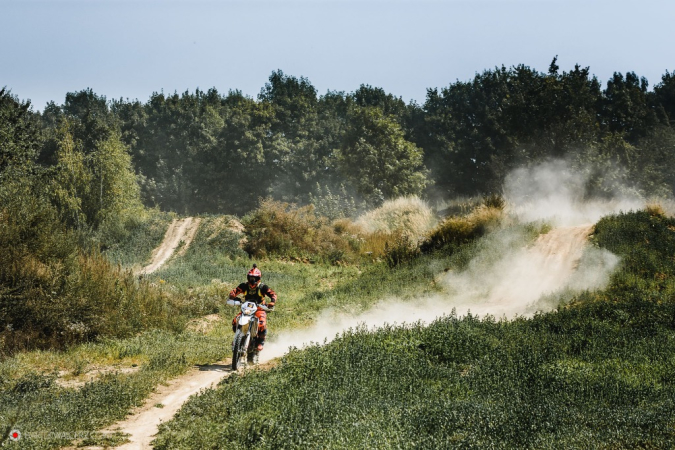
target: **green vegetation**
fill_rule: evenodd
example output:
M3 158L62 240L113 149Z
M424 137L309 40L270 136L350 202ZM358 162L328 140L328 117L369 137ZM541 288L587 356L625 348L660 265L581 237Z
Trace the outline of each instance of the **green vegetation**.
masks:
M254 257L273 257L295 261L314 262L325 262L333 264L352 263L380 258L391 259L393 254L404 249L415 250L418 242L436 222L436 216L428 205L417 197L406 197L384 202L380 207L362 215L355 222L347 218L336 219L331 222L325 217L317 215L312 205L302 207L274 201L270 199L262 201L260 207L243 218L246 237L246 241L243 247L246 252Z
M100 336L128 336L148 328L157 327L168 329L180 329L181 315L178 305L146 282L139 282L131 274L114 267L100 254L82 252L78 245L78 234L61 223L57 210L40 194L39 187L26 180L4 182L0 188L0 310L0 357L25 349L42 348L60 348L75 343L93 340Z
M182 256L174 257L162 270L148 276L146 282L154 285L164 298L179 302L183 318L217 312L221 318L206 335L188 328L181 331L147 331L126 339L99 338L97 342L71 346L65 351L42 351L22 352L0 362L0 420L20 430L28 430L46 439L21 441L16 448L57 448L68 443L70 439L48 434L56 430L79 430L90 433L122 418L130 408L140 404L158 383L183 372L194 365L212 363L229 357L231 333L229 322L237 310L223 304L229 290L244 279L250 262L238 245L243 235L235 218L224 216L205 216L195 239ZM433 260L391 271L382 263L359 267L351 265L309 264L268 259L260 264L264 274L264 281L280 293L280 306L271 318L271 336L285 329L307 326L327 307L347 310L366 307L377 301L385 294L413 298L421 292L436 292L433 280L443 262ZM98 368L109 368L108 372L82 386L62 386L61 381L77 381ZM90 435L81 444L98 442L111 445L122 441L122 437ZM383 286L372 289L374 278Z
M583 294L553 312L510 321L450 316L441 318L428 327L412 324L405 327L389 327L373 332L362 329L351 330L327 345L289 352L276 368L228 377L216 390L206 392L188 402L173 421L163 425L155 448L213 448L226 441L232 448L486 448L668 448L675 445L672 417L675 413L675 330L675 303L672 299L675 241L675 220L645 211L604 218L597 225L593 243L621 255L623 263L605 292ZM400 277L411 274L393 270Z
M635 73L615 74L604 89L586 67L560 73L555 58L546 74L523 66L490 70L442 89L430 89L424 105L408 104L376 87L362 85L353 93L329 92L319 97L309 80L274 71L256 100L234 91L222 96L215 90L152 95L148 101L110 101L88 89L67 94L63 104L49 103L42 113L0 88L0 422L37 432L97 429L118 419L149 394L154 385L195 365L221 359L228 353L230 309L222 303L256 258L268 284L280 293L280 308L270 320L272 332L310 325L326 307L349 312L391 296L410 300L440 291L436 277L444 270L461 270L490 239L489 230L504 222L500 185L516 165L566 158L574 172L588 174L587 196L608 196L617 190L665 197L675 191L674 78L668 71L652 91ZM325 348L291 352L277 369L232 378L220 389L193 401L179 419L165 428L159 446L230 442L235 446L287 446L424 447L668 447L673 445L672 399L673 343L672 220L652 210L603 219L596 227L595 243L624 257L623 267L605 292L581 294L554 313L508 322L447 317L428 327L388 328L377 333L353 330ZM180 250L159 272L140 278L131 272L145 265L176 214L200 214L202 223L193 244ZM449 195L486 196L480 209L472 199L448 209L462 214L438 222L425 202L410 195L445 201ZM205 335L186 326L191 319L216 312L222 319ZM81 387L64 387L56 381L78 380L99 366L118 368ZM21 448L55 448L68 442L57 436L43 442L21 441ZM86 442L114 445L124 437L91 435ZM239 394L254 401L250 412L233 403ZM526 228L520 238L531 239L543 225ZM199 424L201 438L179 425ZM260 381L260 391L245 391L246 383Z
M196 364L210 364L224 359L230 352L227 340L231 331L221 325L206 335L191 333L176 334L157 330L126 339L108 339L71 348L65 352L43 351L21 353L0 363L0 423L38 437L31 439L23 439L13 445L17 448L26 449L59 448L71 442L73 434L91 434L84 442L107 442L111 446L110 436L96 436L92 433L124 417L132 407L139 406L158 384L183 373ZM75 378L99 367L110 369L97 379L80 386L65 387L57 383L61 370ZM119 444L125 439L114 439Z
M316 215L313 206L301 207L268 200L262 201L260 207L245 217L243 221L246 228L247 240L244 247L247 253L255 257L273 256L309 260L325 260L337 262L343 259L350 253L354 253L358 246L357 240L340 235L330 224L327 219Z
M28 148L16 153L14 160L37 156L41 165L63 169L70 161L72 172L60 172L81 195L83 211L90 220L101 221L91 207L114 206L112 199L99 191L125 163L121 148L123 143L133 161L145 205L183 214L235 214L242 216L254 209L261 197L304 206L312 203L325 216L351 215L364 205L370 208L403 195L420 195L437 202L460 196L486 195L500 192L507 174L522 165L534 165L554 158L570 161L575 171L589 174L592 194L609 194L621 186L647 196L672 194L675 183L673 154L675 109L675 77L667 71L650 91L648 81L633 72L616 73L604 84L582 66L563 72L554 59L545 73L526 66L498 67L477 73L473 79L455 82L445 87L429 88L423 104L408 103L380 88L364 85L349 93L329 91L321 96L308 79L274 71L255 100L234 89L223 95L214 89L171 94L153 93L147 101L109 100L88 89L67 94L64 104L50 103L39 115L28 111L15 115L16 131L31 123L38 131L21 134L23 139L33 140ZM116 177L119 186L126 185L129 199L135 198L128 177ZM2 154L14 153L19 150L11 143ZM70 142L78 157L67 154ZM337 211L334 205L343 205L346 211ZM96 188L85 180L99 183Z
M155 209L150 209L138 219L135 225L125 232L122 236L118 236L114 241L109 241L104 251L105 256L112 262L126 268L131 268L135 269L140 268L150 260L153 250L159 246L163 239L167 229L174 217L172 213L165 213Z
M504 217L503 210L504 202L495 202L493 198L488 198L483 205L478 206L468 213L460 216L450 216L446 218L432 230L421 244L420 247L422 251L427 252L438 250L442 250L446 252L452 252L453 249L472 241L479 237L484 235L489 231L499 226ZM496 206L488 206L494 204Z

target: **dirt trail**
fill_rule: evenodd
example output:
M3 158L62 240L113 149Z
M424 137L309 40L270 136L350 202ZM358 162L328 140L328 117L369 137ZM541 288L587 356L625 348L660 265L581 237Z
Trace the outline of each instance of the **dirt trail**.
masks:
M523 314L531 304L537 301L540 297L565 287L577 268L593 224L579 226L555 228L547 233L539 236L532 247L506 258L494 267L491 279L487 284L490 288L485 298L485 302L472 310L477 312L511 316L515 314Z
M121 450L131 450L152 449L151 442L158 431L158 426L162 423L171 420L180 408L191 396L215 385L223 378L232 373L229 360L210 365L198 366L182 376L169 381L166 385L160 385L152 395L145 401L143 406L134 411L124 420L102 430L102 434L117 432L129 434L130 442L115 448ZM97 450L104 448L96 446L86 447L69 447L62 450L74 450L78 449Z
M580 258L588 237L591 233L593 229L593 224L588 224L572 227L562 227L554 229L547 233L539 236L532 249L544 255L547 261L555 261L554 264L561 264L566 267L568 276L575 268L575 264Z
M212 365L204 366L192 370L187 374L171 381L165 386L160 386L154 394L150 396L139 410L134 412L125 420L103 431L119 431L130 434L130 442L117 448L126 450L145 449L152 448L150 443L157 432L160 423L171 420L176 413L189 397L216 384L224 377L231 373L230 365L223 362Z
M166 232L162 243L153 251L151 263L139 271L139 273L149 274L155 271L160 267L171 257L182 240L185 244L181 250L181 255L187 249L197 232L201 219L195 219L191 217L182 219L175 219L170 225Z

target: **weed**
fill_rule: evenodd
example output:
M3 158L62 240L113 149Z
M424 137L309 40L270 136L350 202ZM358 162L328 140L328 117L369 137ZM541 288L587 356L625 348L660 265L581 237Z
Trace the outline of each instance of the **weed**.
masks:
M77 447L87 447L94 446L107 448L110 447L116 447L129 442L129 435L125 433L117 432L111 433L92 433L86 438L81 440Z

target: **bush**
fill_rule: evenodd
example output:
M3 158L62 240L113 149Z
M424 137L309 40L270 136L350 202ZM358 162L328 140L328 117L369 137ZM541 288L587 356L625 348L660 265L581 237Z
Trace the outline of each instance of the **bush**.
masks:
M243 249L252 256L257 257L275 256L295 258L306 260L328 260L333 259L340 254L348 255L355 252L354 243L337 232L340 226L331 228L327 218L316 215L313 205L302 207L291 204L266 199L261 202L260 207L243 218L247 240Z
M129 272L124 272L98 253L87 254L78 247L77 234L61 223L58 212L41 193L39 185L23 178L0 184L0 285L0 357L24 349L45 348L61 348L70 344L96 339L100 336L126 336L150 327L181 329L183 320L179 310L168 298L145 282L140 282Z
M424 252L428 252L436 250L445 250L451 252L457 247L484 235L487 231L497 226L501 223L503 216L502 208L482 205L477 207L470 213L464 216L455 216L449 217L442 221L437 227L433 229L422 243L420 248Z
M354 217L357 212L357 205L355 199L347 193L345 186L341 185L337 193L332 192L328 186L321 187L317 182L316 190L316 194L309 193L310 203L314 205L317 213L332 220Z
M409 263L415 260L420 254L420 250L416 242L414 242L408 235L400 235L394 239L391 243L387 242L385 244L384 257L389 267L392 268L402 264Z
M417 197L403 197L393 200L387 201L380 207L361 216L356 220L356 224L360 226L366 231L370 233L400 234L408 236L411 240L416 241L435 225L436 221L435 215L427 203Z

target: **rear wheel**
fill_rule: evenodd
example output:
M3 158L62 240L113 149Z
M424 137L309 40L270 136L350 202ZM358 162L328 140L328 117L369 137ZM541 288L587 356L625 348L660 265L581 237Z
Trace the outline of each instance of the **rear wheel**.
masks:
M242 347L245 336L241 334L235 336L233 345L232 368L233 371L237 371L243 361L242 361L241 347Z

